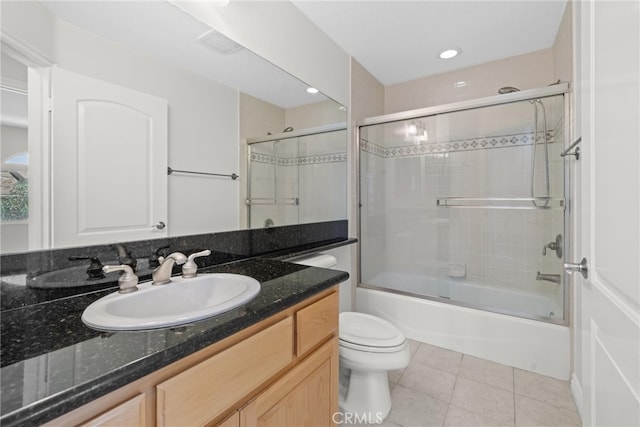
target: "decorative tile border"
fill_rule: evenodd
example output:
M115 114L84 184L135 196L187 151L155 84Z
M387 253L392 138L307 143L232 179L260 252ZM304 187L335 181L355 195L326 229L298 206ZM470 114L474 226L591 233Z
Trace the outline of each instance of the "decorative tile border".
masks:
M276 163L276 157L274 156L264 154L256 153L251 153L250 161L259 163L274 164Z
M367 152L383 158L392 157L401 157L462 151L510 147L531 145L533 140L533 133L524 133L522 134L517 134L497 136L492 136L444 142L435 142L392 147L384 147L370 142L365 139L361 139L361 151ZM547 130L547 139L548 143L556 143L556 129ZM543 135L539 135L536 142L541 144Z
M270 164L275 164L283 166L289 166L304 165L328 163L347 162L347 153L332 153L320 155L296 157L290 158L283 158L257 153L251 153L251 161L254 162Z

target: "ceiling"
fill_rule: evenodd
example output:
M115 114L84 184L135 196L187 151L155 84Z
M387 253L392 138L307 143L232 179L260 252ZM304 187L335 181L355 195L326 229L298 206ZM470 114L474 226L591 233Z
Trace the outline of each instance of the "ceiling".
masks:
M369 71L385 86L521 54L552 47L564 12L566 0L484 1L435 0L403 1L353 1L293 0L294 5ZM462 53L453 59L445 60L438 58L439 52L452 47L462 48Z
M383 84L389 85L551 47L558 31L566 0L485 1L435 0L402 1L398 0L351 1L293 0L295 6ZM46 7L63 19L162 60L171 62L200 75L285 108L319 102L305 92L306 85L246 49L231 55L221 55L211 52L194 41L208 30L207 26L164 1L59 1L41 0ZM439 59L436 54L448 47L462 48L462 54L450 60Z

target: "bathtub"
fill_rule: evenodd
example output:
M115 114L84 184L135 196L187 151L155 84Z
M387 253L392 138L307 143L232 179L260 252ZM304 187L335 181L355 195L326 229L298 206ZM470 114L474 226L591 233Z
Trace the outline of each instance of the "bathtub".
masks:
M438 346L510 366L538 373L562 380L568 380L570 376L570 332L567 326L555 324L476 309L359 286L356 291L356 310L378 316L392 322L410 339ZM540 305L535 307L548 315L553 306L550 302L533 299L528 303ZM459 293L467 290L467 295L472 295L479 290L472 286L467 289L461 289L452 288L450 292ZM497 294L493 298L505 298L509 295ZM526 299L517 303L527 304ZM439 286L436 282L432 286Z
M367 285L384 288L411 294L426 296L436 296L467 305L472 305L482 307L491 307L491 311L526 314L525 317L537 316L543 318L554 318L556 313L562 313L562 309L551 291L545 295L539 295L515 290L493 287L489 285L471 283L465 279L461 280L453 278L446 279L405 274L401 273L384 272L367 281ZM559 287L552 285L549 289L559 289Z

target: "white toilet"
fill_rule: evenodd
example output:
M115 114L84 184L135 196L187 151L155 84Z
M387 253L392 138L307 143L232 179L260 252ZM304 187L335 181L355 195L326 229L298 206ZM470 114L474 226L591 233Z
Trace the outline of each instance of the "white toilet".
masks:
M409 347L405 337L395 326L385 320L368 314L353 312L341 312L339 323L340 403L341 410L345 413L352 413L370 420L376 420L380 422L387 416L391 408L391 401L387 375L387 371L406 368L410 359Z
M391 410L391 400L388 384L387 371L406 368L410 359L410 351L405 336L393 325L387 321L372 315L354 312L340 312L339 324L340 406L343 413L357 415L359 420L367 420L371 423L381 423ZM337 259L331 255L318 253L306 257L290 259L290 262L317 267L332 268L337 264Z

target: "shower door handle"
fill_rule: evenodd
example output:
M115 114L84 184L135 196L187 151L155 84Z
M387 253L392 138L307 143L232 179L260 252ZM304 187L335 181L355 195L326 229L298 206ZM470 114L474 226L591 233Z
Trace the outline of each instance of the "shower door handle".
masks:
M564 269L567 273L571 274L574 272L580 272L585 280L586 279L588 278L588 271L587 262L586 258L583 258L580 263L563 263Z

